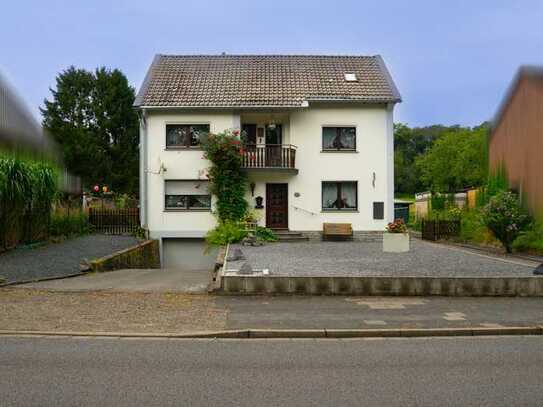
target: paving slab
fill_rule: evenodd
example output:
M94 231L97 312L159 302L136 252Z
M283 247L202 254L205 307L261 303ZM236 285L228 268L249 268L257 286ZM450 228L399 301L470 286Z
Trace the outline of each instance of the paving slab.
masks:
M384 253L380 242L321 242L271 243L258 247L231 245L230 250L241 249L247 260L227 262L227 271L239 270L246 261L255 270L269 269L270 275L287 276L306 276L310 277L327 276L346 276L429 277L530 277L539 264L533 261L483 254L479 252L452 246L427 242L412 238L410 251L406 253Z
M150 292L207 293L210 276L208 270L193 271L173 269L127 269L98 273L87 273L83 275L66 279L45 281L20 285L19 287L64 291L93 291L100 290Z
M543 325L543 298L490 298L426 297L365 297L253 296L245 297L217 297L216 302L217 307L226 310L226 329L393 329L466 328L470 327L487 328L497 328L507 326L527 327ZM450 318L451 314L458 318Z

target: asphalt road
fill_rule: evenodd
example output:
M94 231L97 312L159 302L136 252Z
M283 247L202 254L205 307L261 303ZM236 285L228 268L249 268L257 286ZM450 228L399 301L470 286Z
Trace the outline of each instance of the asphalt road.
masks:
M319 340L168 340L2 337L0 341L0 405L5 406L278 406L537 406L543 405L543 339L539 337L500 337L472 338Z

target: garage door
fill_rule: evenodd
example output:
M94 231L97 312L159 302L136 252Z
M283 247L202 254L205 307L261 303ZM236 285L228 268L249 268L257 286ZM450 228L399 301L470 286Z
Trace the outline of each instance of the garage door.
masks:
M211 270L214 266L217 254L217 249L212 249L208 253L204 253L206 246L205 241L201 239L175 238L165 238L163 241L163 268L179 268L185 270Z

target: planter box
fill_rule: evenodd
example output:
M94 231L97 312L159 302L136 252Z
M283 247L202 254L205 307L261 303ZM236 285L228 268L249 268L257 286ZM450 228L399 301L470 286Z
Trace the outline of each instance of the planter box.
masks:
M383 233L383 252L409 252L409 233Z

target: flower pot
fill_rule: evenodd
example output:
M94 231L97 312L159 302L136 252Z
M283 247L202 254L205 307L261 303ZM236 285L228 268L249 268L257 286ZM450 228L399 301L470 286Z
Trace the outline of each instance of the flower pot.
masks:
M383 252L409 252L409 233L383 233Z

